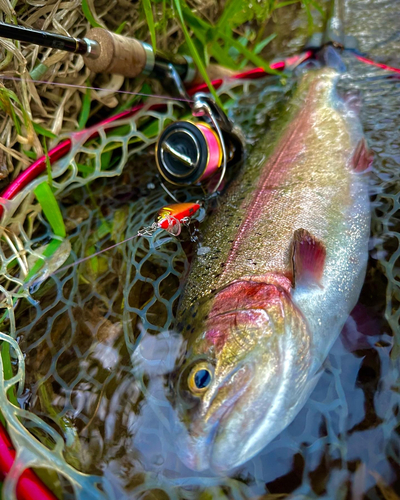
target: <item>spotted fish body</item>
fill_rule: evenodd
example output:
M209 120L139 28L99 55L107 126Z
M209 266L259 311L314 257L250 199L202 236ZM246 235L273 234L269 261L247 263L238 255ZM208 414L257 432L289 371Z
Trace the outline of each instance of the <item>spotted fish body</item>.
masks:
M229 470L249 460L290 423L306 401L316 383L322 364L358 298L365 275L370 219L367 170L371 162L357 115L336 92L337 72L329 67L304 74L283 116L255 147L242 172L223 197L219 209L203 224L201 248L193 263L178 312L178 321L183 329L187 349L184 363L174 376L174 401L180 421L177 445L182 460L192 469ZM197 388L195 376L208 372L207 387Z

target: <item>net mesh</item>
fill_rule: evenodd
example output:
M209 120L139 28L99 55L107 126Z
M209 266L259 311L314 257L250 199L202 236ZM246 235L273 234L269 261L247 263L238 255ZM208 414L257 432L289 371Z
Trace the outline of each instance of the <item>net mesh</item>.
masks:
M3 491L5 498L14 499L16 482L23 468L32 467L55 470L68 480L76 498L111 498L98 483L104 461L99 458L123 449L142 394L132 374L130 355L134 350L139 326L152 333L168 330L173 322L173 310L180 293L180 278L189 265L179 240L160 230L149 238L139 237L60 273L54 273L60 268L119 242L153 223L158 210L172 201L166 192L157 187L153 155L154 143L165 126L183 113L183 105L177 101L151 102L131 118L69 135L72 145L70 152L53 166L52 183L61 208L68 235L49 259L45 257L50 242L58 239L42 214L33 192L45 178L34 180L14 200L5 202L2 224L0 289L2 314L1 339L8 345L2 360L10 353L11 366L5 366L1 360L0 403L9 433L18 451L15 467L7 477ZM219 91L228 100L234 101L236 92L242 91L243 85L238 82ZM202 192L180 190L177 194L182 202L194 199ZM41 261L40 270L32 277L29 273ZM116 438L115 432L126 429ZM91 140L94 131L99 136Z
M148 376L134 372L132 359L145 335L160 334L171 348L172 336L165 333L171 328L181 288L180 279L188 269L191 240L188 230L178 239L159 229L150 237L138 237L57 274L58 269L126 239L152 223L158 210L173 200L159 186L155 175L153 145L160 131L184 112L181 103L168 102L165 109L139 111L135 116L97 129L98 139L90 139L94 129L73 134L71 152L53 167L53 182L68 234L51 258L43 259L44 251L56 239L32 192L44 178L32 182L16 199L6 204L2 224L0 289L1 293L3 354L0 363L0 407L17 452L17 460L3 487L3 498L14 500L16 482L23 468L32 467L39 471L60 498L96 499L129 498L249 498L260 496L273 499L291 495L295 498L363 498L375 499L381 490L397 480L395 465L399 463L396 412L398 406L397 369L388 357L394 344L390 328L381 327L374 336L359 338L357 324L349 329L347 345L339 339L328 360L327 369L309 401L292 424L269 446L232 477L215 477L191 472L178 463L171 437L167 403L163 397L160 377L150 383ZM376 149L380 140L384 146L374 165L375 187L373 222L373 257L363 296L368 298L372 288L381 281L382 308L394 332L398 331L399 270L398 193L397 134L387 123L388 103L380 99L381 110L377 112L378 100L368 85L364 90L367 100L363 118L371 145ZM237 82L224 85L220 93L231 107L232 118L246 129L249 143L254 143L264 130L273 103L284 92L279 84ZM196 189L175 191L180 201L196 200L202 193ZM37 261L44 261L40 271L27 280L27 275ZM359 70L345 85L361 87ZM382 72L371 70L372 78L383 78ZM398 83L383 86L388 95ZM7 349L9 345L11 363L7 363ZM235 105L239 93L245 96Z

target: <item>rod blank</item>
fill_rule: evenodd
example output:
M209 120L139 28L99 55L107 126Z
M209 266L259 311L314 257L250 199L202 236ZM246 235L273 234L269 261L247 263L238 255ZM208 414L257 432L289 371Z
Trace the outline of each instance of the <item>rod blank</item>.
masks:
M86 54L88 51L87 42L83 39L75 38L62 35L24 27L0 22L0 37L36 44L42 46L66 51L79 54Z

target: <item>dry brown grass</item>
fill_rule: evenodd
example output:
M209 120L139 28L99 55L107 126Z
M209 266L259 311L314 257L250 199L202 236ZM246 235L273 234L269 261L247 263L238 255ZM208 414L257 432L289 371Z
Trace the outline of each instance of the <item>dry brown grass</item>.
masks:
M76 130L85 90L77 88L63 88L53 83L83 85L87 82L94 86L113 90L91 91L90 96L92 102L90 115L104 115L130 97L116 93L123 87L133 91L141 89L142 81L126 82L119 75L93 75L85 68L81 57L58 50L42 48L32 44L23 44L0 38L0 179L5 179L11 173L13 178L31 163L33 158L43 155L43 144L45 137L33 128L32 121L42 126L57 136L61 133ZM91 27L83 12L81 0L0 0L0 19L6 22L50 31L75 37L82 37ZM147 24L138 1L120 0L88 0L87 4L96 22L114 31L124 23L123 34L150 41ZM171 39L174 46L178 46L182 39L177 25L170 16L163 22L162 3L158 12L159 21L163 23L161 36L158 41L160 48L171 49ZM200 8L208 15L216 1L212 0ZM42 80L48 83L36 83L32 80ZM13 82L10 78L20 78Z
M93 75L84 66L82 57L58 50L42 48L32 44L23 44L0 38L0 189L14 178L36 158L44 154L44 141L49 148L57 139L50 136L77 130L84 97L86 92L85 88L63 87L62 84L94 86L103 89L90 92L90 107L89 124L109 115L113 109L128 101L132 96L118 93L119 90L139 91L143 84L143 78L128 80L118 75ZM7 22L82 38L94 22L111 30L151 42L149 31L141 0L0 0L0 20ZM163 0L156 3L152 2L153 15L157 34L157 49L175 52L185 39L175 18L170 0ZM187 4L198 18L210 23L215 22L223 11L226 0L188 0ZM265 33L266 22L271 14L272 10L259 25L253 23L254 33ZM240 36L249 25L247 21L243 26L232 28L235 36ZM152 88L155 93L163 92L159 84L153 81ZM268 0L272 5L276 0ZM37 83L38 79L47 83Z

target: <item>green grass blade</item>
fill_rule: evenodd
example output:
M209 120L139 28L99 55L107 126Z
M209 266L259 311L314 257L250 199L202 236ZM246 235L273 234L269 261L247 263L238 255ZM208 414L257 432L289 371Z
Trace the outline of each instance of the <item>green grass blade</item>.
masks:
M215 27L193 14L193 12L183 3L182 8L183 15L186 22L198 40L204 47L208 47L210 53L216 60L220 64L232 69L237 69L237 63L229 54L229 46L221 46L220 42L216 41L217 37L217 32Z
M43 143L45 154L45 158L46 168L48 176L48 183L51 189L52 185L52 170L50 160L48 153L46 141L44 139L44 145Z
M124 28L127 23L127 21L125 21L121 23L115 31L116 34L121 34Z
M313 18L309 4L309 1L307 0L303 0L303 4L306 11L308 22L308 30L309 36L311 36L313 32L314 24Z
M254 14L252 9L248 0L228 0L224 7L222 14L219 19L217 25L220 29L224 29L226 27L235 28L249 21L253 18Z
M326 15L326 14L322 7L317 1L313 0L309 0L309 1L314 8L320 13L323 19L325 19Z
M98 23L95 18L91 11L87 0L82 0L82 10L84 15L89 22L92 27L99 27L104 28L104 26Z
M91 104L91 92L90 88L88 88L85 93L82 101L82 105L80 114L78 122L78 126L79 130L81 130L85 128L88 119L90 114Z
M37 161L37 154L35 152L26 150L22 150L25 155L30 159L35 161L36 159Z
M272 6L272 10L274 10L290 5L297 3L299 3L300 0L286 0L288 1L283 1L276 4L274 4L273 8Z
M21 135L21 127L20 122L16 114L11 101L14 100L19 106L21 108L20 102L15 93L10 90L4 87L0 87L0 109L7 113L11 117L15 127L18 134Z
M255 46L254 51L255 54L259 54L263 49L263 48L271 42L276 36L276 34L274 33L272 34L260 42Z
M196 36L205 44L209 39L208 32L214 27L210 23L196 16L185 3L181 4L181 8L184 19L191 29L196 32Z
M173 0L174 5L184 34L185 40L189 48L192 57L195 63L198 68L201 75L208 87L217 104L223 109L223 106L213 86L212 85L200 56L192 40L186 27L185 21L182 10L180 0Z
M84 165L86 164L77 163L77 167L79 172L85 174L89 174L87 175L93 174L93 173L95 170L94 166Z
M143 6L151 38L153 49L156 50L156 41L155 26L153 13L150 0L143 0Z
M16 94L12 90L2 87L0 90L0 107L7 113L11 116L18 134L21 134L21 127L13 106L11 101L15 102L22 115L24 124L27 129L32 131L32 122L30 117L28 113L22 105Z
M32 80L38 80L42 78L49 68L48 66L42 63L39 63L30 73L30 78L31 76Z
M226 67L234 70L238 70L238 63L230 55L226 49L226 47L222 47L218 42L214 42L210 47L210 53L216 60L219 64Z
M42 126L38 124L33 122L33 127L35 131L38 135L41 135L48 138L53 139L57 137L56 135L47 129Z
M3 371L5 380L10 380L13 376L13 372L10 354L10 344L7 342L2 342L1 349L1 354L3 367ZM15 393L15 388L11 387L7 393L8 398L13 405L19 406Z
M37 199L42 208L43 212L52 228L55 235L59 236L64 238L66 235L66 231L62 215L58 204L53 192L47 182L43 182L37 186L34 192Z
M242 45L242 44L233 38L220 31L218 33L219 37L223 39L227 44L231 44L235 48L250 61L257 66L263 68L267 73L274 74L278 75L282 73L272 69L267 62Z
M43 257L48 258L50 258L56 251L60 246L62 242L59 240L52 239L50 242L46 247L43 252ZM27 282L34 276L38 273L42 266L44 265L45 261L39 258L27 275L24 281Z
M204 47L209 45L210 52L217 61L220 64L233 69L237 69L237 63L229 55L227 47L221 47L220 43L216 42L212 42L210 46L209 42L213 40L215 35L214 34L215 28L211 25L193 15L190 9L184 7L183 10L184 19L195 35L198 40Z

